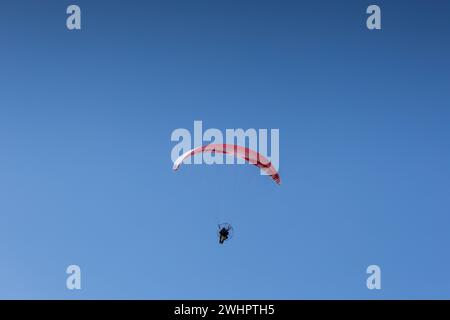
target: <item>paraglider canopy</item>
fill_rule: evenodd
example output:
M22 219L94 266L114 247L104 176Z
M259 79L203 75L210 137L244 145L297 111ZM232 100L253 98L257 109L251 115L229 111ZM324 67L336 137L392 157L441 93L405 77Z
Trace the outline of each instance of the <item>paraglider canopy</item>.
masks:
M281 184L281 179L277 171L271 162L265 157L261 154L251 149L244 147L236 145L224 144L210 144L208 145L199 147L188 151L179 157L175 162L173 168L174 171L177 171L183 162L184 160L197 154L206 152L215 153L229 154L244 159L250 163L260 168L266 173L279 185Z

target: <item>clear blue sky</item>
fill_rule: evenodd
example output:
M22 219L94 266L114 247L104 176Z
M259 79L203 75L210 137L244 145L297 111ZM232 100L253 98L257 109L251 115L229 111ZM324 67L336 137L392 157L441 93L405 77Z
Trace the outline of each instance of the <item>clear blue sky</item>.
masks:
M446 1L375 1L382 9L382 31L371 32L365 28L367 1L73 1L16 1L1 1L0 18L0 298L71 298L180 299L252 298L283 299L338 298L450 298L450 196L450 3ZM177 128L192 128L194 120L202 120L206 128L280 128L280 160L281 188L248 166L186 166L176 173L172 172L170 133ZM81 265L83 290L76 292L65 289L65 268L71 264ZM72 32L65 29L66 7L74 2L82 8L82 31ZM366 267L373 263L382 267L382 290L376 292L366 289ZM224 246L217 245L216 224L223 221L234 224L236 236Z

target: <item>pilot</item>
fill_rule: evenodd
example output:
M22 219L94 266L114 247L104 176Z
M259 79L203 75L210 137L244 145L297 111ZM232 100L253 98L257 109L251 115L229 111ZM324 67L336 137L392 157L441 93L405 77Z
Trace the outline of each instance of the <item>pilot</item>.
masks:
M228 239L229 235L229 230L227 228L223 227L219 232L219 243L222 244Z

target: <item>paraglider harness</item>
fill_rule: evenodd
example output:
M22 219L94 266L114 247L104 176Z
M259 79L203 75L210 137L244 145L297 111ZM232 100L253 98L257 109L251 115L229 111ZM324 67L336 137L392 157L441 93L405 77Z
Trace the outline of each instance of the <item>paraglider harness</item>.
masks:
M223 224L218 226L219 228L218 234L219 238L219 243L222 244L227 240L231 238L232 227L228 224Z
M226 228L222 228L219 232L220 237L219 238L219 243L222 244L228 239L229 232Z

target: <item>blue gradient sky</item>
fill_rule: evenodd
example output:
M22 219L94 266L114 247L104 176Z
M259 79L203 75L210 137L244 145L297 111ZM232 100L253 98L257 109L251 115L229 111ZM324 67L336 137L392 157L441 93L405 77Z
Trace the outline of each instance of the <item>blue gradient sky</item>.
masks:
M0 12L0 298L121 298L180 299L252 298L285 299L334 298L450 298L449 216L450 212L450 3L446 1L86 1L16 1L1 1ZM280 172L284 183L280 188L248 166L185 166L177 173L172 172L170 133L177 128L193 128L193 120L203 120L204 128L279 128L281 141ZM82 31L71 32L65 28L66 7L74 2L82 8ZM75 292L65 289L66 266L77 263L82 269L82 290ZM375 3L382 7L382 31L366 30L366 6ZM382 291L367 290L365 269L371 264L382 266ZM223 220L234 224L236 236L223 247L217 244L215 225ZM269 236L259 237L263 229Z

